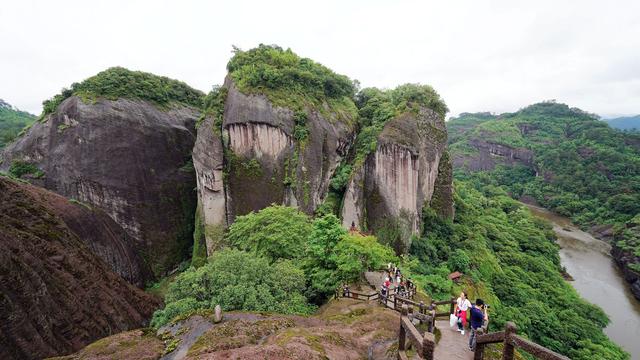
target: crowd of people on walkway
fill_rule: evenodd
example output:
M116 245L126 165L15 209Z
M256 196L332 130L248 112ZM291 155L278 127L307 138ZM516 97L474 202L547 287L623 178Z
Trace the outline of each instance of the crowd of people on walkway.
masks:
M381 286L380 293L380 298L386 301L391 294L391 289L395 293L393 294L402 297L409 297L411 293L415 292L415 284L409 279L405 278L400 269L395 265L388 262L386 276Z
M467 327L467 321L470 320L469 350L474 351L476 344L476 334L477 330L483 327L488 318L487 308L490 306L485 304L481 298L477 298L473 304L467 299L467 293L463 291L456 300L454 311L451 319L453 327L457 323L457 331L464 335Z

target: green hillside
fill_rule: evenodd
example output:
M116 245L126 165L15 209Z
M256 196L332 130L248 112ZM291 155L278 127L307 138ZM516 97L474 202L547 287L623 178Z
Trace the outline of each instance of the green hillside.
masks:
M515 198L526 196L532 197L543 206L568 217L585 228L603 225L614 230L617 243L640 256L640 239L627 234L626 226L640 211L640 134L618 132L596 116L563 104L545 102L532 105L514 113L502 114L489 121L477 122L464 130L459 124L471 122L467 116L451 120L448 125L452 140L451 149L453 156L473 156L473 152L479 150L470 145L474 139L482 139L487 142L504 145L514 149L528 149L534 153L533 166L499 166L493 171L470 173L461 168L457 170L457 178L467 178L478 184L497 186L506 190Z
M17 109L0 99L0 149L1 149L18 136L22 129L30 125L34 122L36 117L29 113Z

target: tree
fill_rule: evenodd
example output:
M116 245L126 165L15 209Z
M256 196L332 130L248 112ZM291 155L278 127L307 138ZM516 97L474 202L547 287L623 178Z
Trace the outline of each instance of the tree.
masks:
M184 316L199 310L212 309L218 304L226 311L237 310L271 312L287 314L310 314L315 309L307 301L303 294L305 287L304 272L288 260L272 263L266 258L254 254L233 249L224 249L214 254L205 265L199 268L190 268L178 276L170 286L165 299L166 307L155 312L152 321L154 327L162 326L178 316Z
M301 257L304 253L308 236L312 229L308 216L292 207L273 205L254 213L237 217L235 222L230 226L226 239L228 243L242 250L253 251L258 254L263 255L273 261L280 259L292 259Z

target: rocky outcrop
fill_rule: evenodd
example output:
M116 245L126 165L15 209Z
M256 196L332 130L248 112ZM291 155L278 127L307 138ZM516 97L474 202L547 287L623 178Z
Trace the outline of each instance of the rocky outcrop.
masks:
M205 230L207 240L208 254L219 244L220 228L233 222L236 216L259 210L275 203L297 207L311 215L327 194L330 178L347 150L352 138L352 129L344 122L332 117L331 111L321 113L311 108L304 109L306 139L296 139L294 134L296 113L290 108L274 106L265 95L253 94L248 95L239 91L228 77L224 85L227 91L221 128L217 128L212 119L206 119L198 129L198 137L193 153L198 182L198 191L201 214Z
M638 257L634 255L632 251L625 251L622 249L614 242L612 246L611 254L621 270L626 281L629 283L631 292L633 293L636 299L640 300L640 272L635 270L630 267L631 264L636 264L640 263Z
M397 313L383 309L372 302L365 302L349 299L344 299L337 301L331 301L316 314L308 317L286 315L233 312L226 314L220 323L215 323L212 315L195 315L160 328L157 332L165 339L169 339L164 343L178 345L164 359L232 359L253 360L276 359L280 360L309 359L389 359L397 357L397 331L399 324ZM156 338L138 330L112 336L101 340L70 356L67 360L130 359L158 359L163 355L164 345Z
M161 275L185 258L191 245L196 197L194 190L195 177L190 157L195 139L194 121L200 114L191 108L177 105L162 109L144 101L121 99L115 101L100 99L91 103L85 103L78 97L72 96L60 104L55 112L33 125L27 134L5 149L0 170L6 170L15 161L23 161L36 165L45 175L33 180L35 184L103 210L126 231L126 238L131 239L149 262L155 275Z
M80 238L91 232L108 231L110 225L105 217L83 208L43 189L0 178L0 272L0 359L39 359L45 357L66 354L77 350L97 339L121 331L144 325L160 302L131 285L112 271L104 261L93 253L87 243L95 248L103 246L93 240L101 241L107 238Z
M198 205L196 224L202 227L201 231L196 231L196 237L201 236L205 238L206 248L206 254L210 254L219 246L223 231L226 226L226 202L224 190L224 151L219 129L214 128L214 119L208 116L199 126L192 157L197 179ZM202 239L195 239L196 243Z
M453 216L451 193L451 169L447 159L441 166L440 162L446 148L446 131L443 118L431 110L421 108L419 113L407 112L387 122L379 137L376 151L367 157L363 166L354 170L346 190L342 208L343 226L350 227L353 223L358 227L376 232L394 222L406 230L406 237L420 233L422 207L431 203L435 192L438 204L438 212L445 216Z
M457 153L454 157L452 166L460 168L464 167L472 171L480 171L493 170L497 164L502 164L512 165L519 164L524 165L529 167L533 167L534 155L531 150L524 148L518 148L502 144L492 142L481 139L474 138L469 140L468 145L474 150L474 154Z

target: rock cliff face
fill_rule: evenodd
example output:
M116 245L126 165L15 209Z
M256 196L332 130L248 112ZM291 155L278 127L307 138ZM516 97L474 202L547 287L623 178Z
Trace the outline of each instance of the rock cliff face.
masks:
M0 170L7 170L14 161L23 161L34 165L44 172L44 177L32 181L66 197L76 199L103 210L126 231L127 235L143 253L156 275L161 275L186 256L191 242L196 196L194 190L195 178L190 158L195 139L194 123L199 114L190 108L176 105L166 110L161 110L147 102L124 99L115 101L99 100L93 103L86 103L72 95L42 122L37 122L27 134L5 149Z
M493 170L497 164L503 164L512 165L521 164L529 167L533 167L534 154L531 150L523 148L517 148L502 144L487 141L480 139L470 139L468 145L478 152L472 155L462 154L456 154L453 160L454 167L464 167L472 171L480 171Z
M197 137L193 151L193 162L196 173L198 197L197 221L202 227L204 231L200 234L196 232L196 236L204 236L206 241L206 254L210 254L217 248L226 224L226 204L223 175L224 167L224 151L219 129L214 129L214 120L208 116L200 125L197 132ZM196 242L201 240L195 238Z
M302 211L311 214L321 202L327 192L330 177L344 155L352 135L351 130L345 123L334 118L327 118L319 112L309 108L305 109L308 135L304 140L294 139L294 110L273 106L264 95L246 95L237 90L231 81L227 80L226 85L229 89L225 106L223 130L227 139L226 145L229 155L229 181L227 185L228 217L231 222L235 216L266 207L272 203L281 203L299 207Z
M0 313L0 359L34 359L70 353L101 337L143 325L160 302L131 285L110 270L109 265L93 253L91 247L99 253L106 237L94 233L110 231L112 225L106 215L93 212L45 190L13 181L0 177L0 248ZM90 234L95 237L83 237ZM108 241L117 241L115 237Z
M440 162L446 150L446 131L442 117L430 110L422 109L416 114L407 112L387 122L379 137L376 151L368 156L363 166L355 171L348 185L343 202L342 212L343 226L348 227L354 224L358 227L376 231L388 226L390 221L398 222L408 231L407 235L420 233L420 224L423 205L430 203L437 188L438 212L445 216L453 215L451 196L451 172L448 158L441 166Z
M249 95L241 93L229 78L224 82L227 90L222 127L217 129L212 119L206 119L198 129L198 137L193 155L198 181L198 191L201 214L205 229L209 255L215 247L221 233L219 229L233 222L236 216L259 210L274 203L294 206L309 214L313 213L326 195L332 174L346 152L352 136L352 131L345 123L321 114L311 109L306 109L306 127L309 135L302 142L294 137L295 122L293 110L275 106L263 95Z

